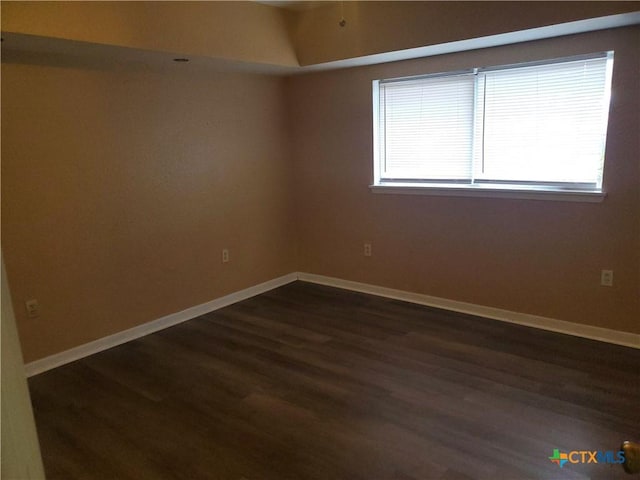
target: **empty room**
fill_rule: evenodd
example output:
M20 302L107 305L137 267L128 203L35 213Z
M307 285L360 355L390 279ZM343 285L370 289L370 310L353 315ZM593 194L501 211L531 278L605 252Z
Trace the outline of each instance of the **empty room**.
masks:
M60 2L2 1L1 6L2 479L141 479L290 480L619 479L640 477L640 1L344 1Z

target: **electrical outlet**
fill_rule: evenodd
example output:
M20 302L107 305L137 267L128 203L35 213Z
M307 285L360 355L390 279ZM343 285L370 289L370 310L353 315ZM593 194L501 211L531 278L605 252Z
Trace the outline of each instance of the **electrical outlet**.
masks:
M364 246L364 256L370 257L371 255L372 257L372 247L371 243L365 243Z
M40 309L39 304L37 299L30 299L25 302L25 306L27 311L27 314L29 318L35 318L39 317L40 313Z
M229 250L227 249L223 249L222 252L222 262L225 263L229 262L230 260Z
M601 285L604 286L612 286L613 284L613 270L602 270L601 273Z

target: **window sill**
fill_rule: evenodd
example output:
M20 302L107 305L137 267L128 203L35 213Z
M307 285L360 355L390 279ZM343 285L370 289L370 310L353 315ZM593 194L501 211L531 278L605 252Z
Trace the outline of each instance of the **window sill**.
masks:
M607 195L603 192L558 190L537 188L496 186L492 187L430 184L395 183L382 183L369 186L373 193L415 195L448 196L467 197L498 198L578 202L601 203Z

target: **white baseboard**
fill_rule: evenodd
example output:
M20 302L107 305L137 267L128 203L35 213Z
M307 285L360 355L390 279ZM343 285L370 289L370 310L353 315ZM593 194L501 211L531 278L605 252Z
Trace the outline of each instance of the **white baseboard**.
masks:
M32 376L85 357L144 336L263 293L298 280L350 290L478 316L502 321L640 349L640 335L631 333L575 323L534 315L521 313L416 293L399 290L314 274L294 272L248 288L123 331L26 364L25 371L27 376Z
M297 280L297 273L291 273L280 277L224 296L208 302L192 307L117 333L26 364L25 371L27 376L32 376L96 353L147 335L194 318L271 290Z
M299 280L385 297L443 309L546 330L610 343L640 349L640 335L637 334L570 322L534 315L521 313L437 297L335 278L301 272L297 274Z

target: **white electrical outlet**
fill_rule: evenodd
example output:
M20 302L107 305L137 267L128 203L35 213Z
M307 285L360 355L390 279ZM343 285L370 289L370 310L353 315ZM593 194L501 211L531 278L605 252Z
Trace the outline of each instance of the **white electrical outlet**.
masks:
M227 249L223 249L222 252L222 262L225 263L229 262L230 261L229 250Z
M604 286L612 286L613 284L613 270L602 270L601 273L601 285Z
M372 247L371 243L365 243L364 246L364 256L370 257L371 255L372 257Z
M27 311L27 314L29 318L35 318L39 317L40 313L40 311L39 304L37 299L30 299L25 302L25 306Z

